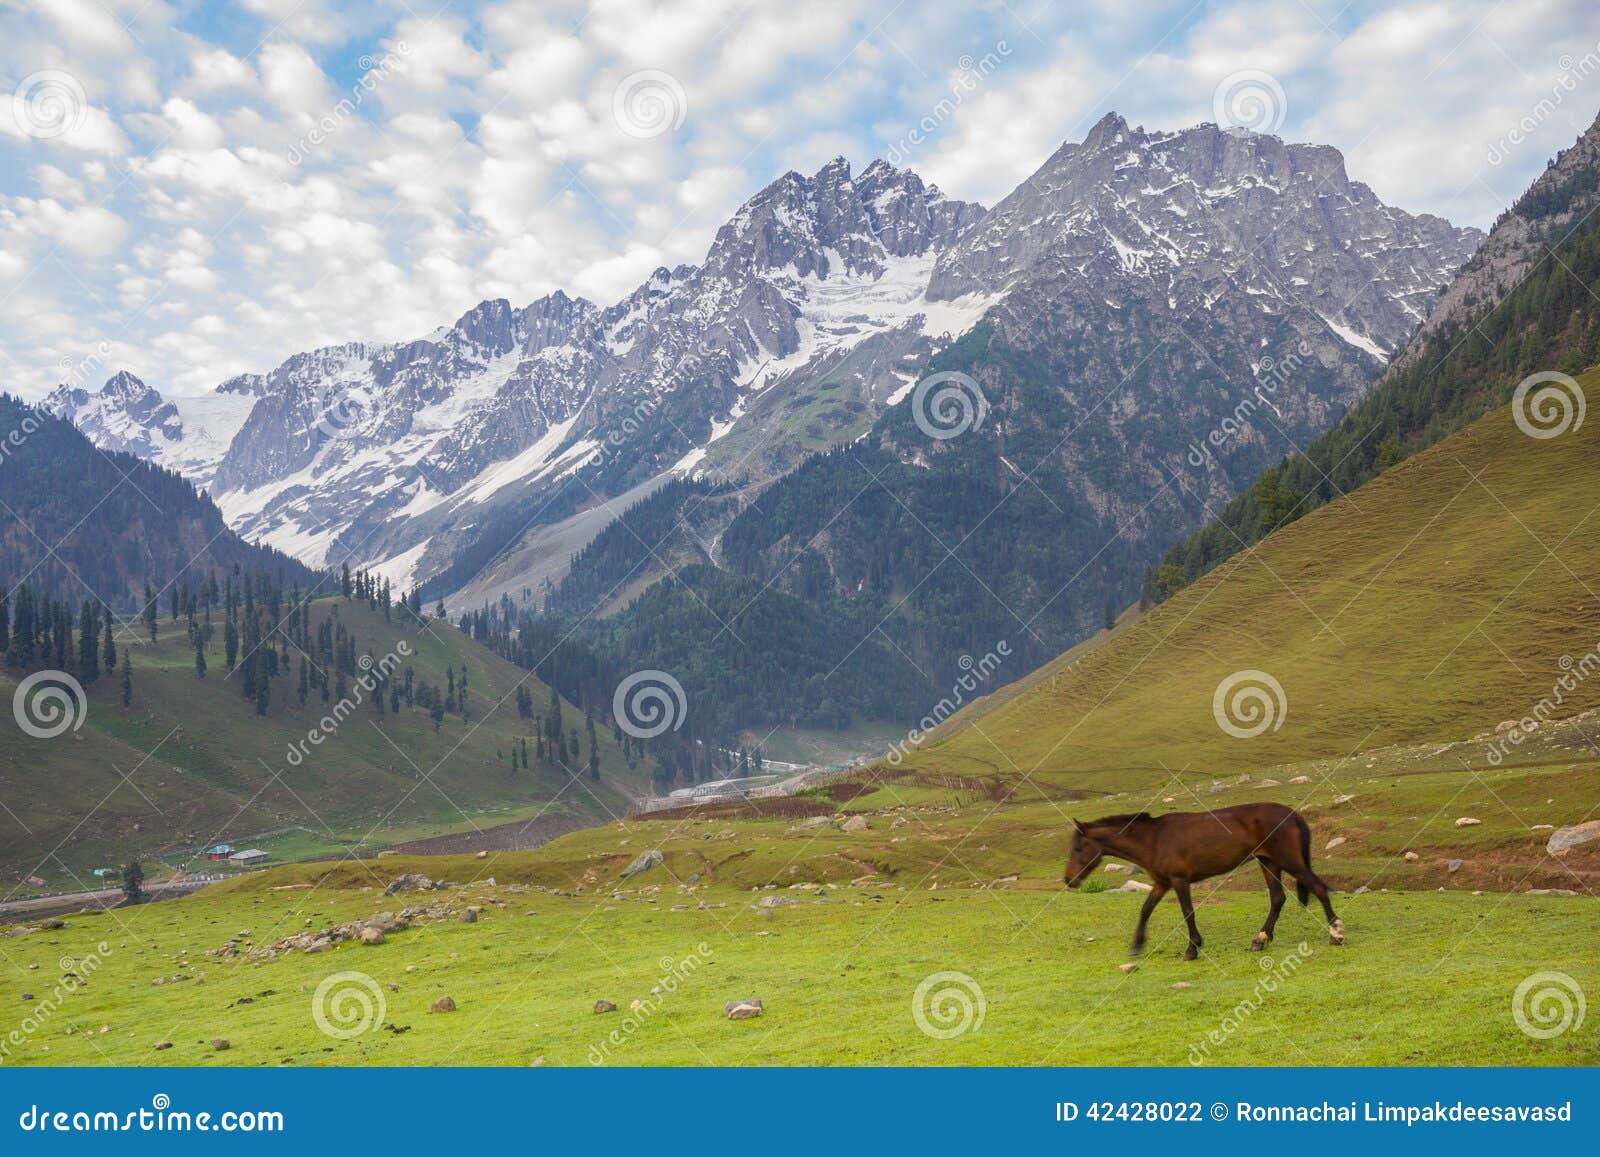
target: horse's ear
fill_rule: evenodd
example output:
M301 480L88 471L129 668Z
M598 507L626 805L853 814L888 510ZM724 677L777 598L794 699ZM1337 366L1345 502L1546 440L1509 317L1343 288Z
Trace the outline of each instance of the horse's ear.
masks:
M1080 834L1085 832L1084 824L1080 821L1073 819L1072 821L1076 829Z

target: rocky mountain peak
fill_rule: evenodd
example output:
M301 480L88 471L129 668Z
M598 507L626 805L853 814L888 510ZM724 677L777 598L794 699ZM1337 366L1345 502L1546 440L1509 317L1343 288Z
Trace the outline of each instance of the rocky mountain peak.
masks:
M1531 266L1576 228L1600 205L1600 117L1570 147L1559 153L1514 205L1496 221L1489 235L1455 279L1441 295L1406 354L1421 349L1426 339L1447 329L1465 325L1475 312L1500 300L1525 278ZM1396 360L1397 366L1407 364L1409 355Z

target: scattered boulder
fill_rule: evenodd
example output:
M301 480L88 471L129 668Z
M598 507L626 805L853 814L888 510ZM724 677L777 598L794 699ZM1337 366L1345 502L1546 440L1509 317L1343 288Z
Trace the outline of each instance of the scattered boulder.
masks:
M848 833L856 833L869 830L870 825L866 816L862 815L854 815L845 820L840 826L840 831Z
M1417 862L1420 858L1419 854L1414 851L1406 851L1403 856L1403 859L1408 862Z
M1451 859L1447 865L1447 869L1451 874L1459 871L1463 864L1462 859Z
M1129 879L1116 889L1110 889L1110 891L1144 893L1152 892L1152 885L1138 880Z
M1463 816L1456 819L1455 824L1457 828L1480 825L1482 822L1480 818Z
M659 850L649 850L636 857L622 873L622 878L626 879L649 870L664 863L664 854Z
M1564 826L1554 831L1547 842L1546 849L1549 854L1556 855L1564 853L1572 848L1600 839L1600 819L1574 825Z
M1104 870L1111 873L1127 873L1131 871L1130 867L1124 864L1112 863L1107 863L1103 865Z
M438 998L433 1001L430 1008L431 1013L446 1013L456 1011L456 1005L452 998L447 995Z
M475 907L468 907L460 912L457 918L459 923L470 924L475 923L478 918L478 909Z
M749 1019L761 1016L763 1012L763 1002L757 999L729 1001L725 1005L725 1014L729 1020Z
M393 895L404 891L423 890L434 890L443 886L442 882L435 882L425 875L418 873L406 873L392 881L385 889L384 895Z
M1356 797L1353 793L1339 795L1335 797L1332 802L1335 805L1342 805L1354 801Z
M30 992L22 992L21 997L22 1001L27 1002L32 1002L35 998L34 994Z
M159 1051L167 1050L173 1047L170 1041L156 1041L153 1046L154 1050Z
M1312 781L1309 776L1301 775L1290 779L1288 783L1292 785L1308 784Z
M1532 895L1548 895L1570 897L1575 897L1581 894L1577 891L1572 889L1560 888L1530 888L1527 894Z
M1192 983L1184 981L1180 981L1174 983L1171 987L1177 990L1181 990L1190 989L1194 987Z
M791 826L786 830L790 833L806 831L830 825L832 821L832 817L828 815L819 815L807 818Z
M212 1038L209 1043L211 1047L214 1051L226 1051L231 1047L231 1043L228 1039L222 1038Z
M1136 962L1125 962L1118 966L1119 971L1125 974L1129 974L1137 970L1139 966Z
M615 1012L618 1006L612 1001L605 999L599 999L594 1002L593 1010L596 1014Z
M361 929L359 939L362 944L371 946L380 945L385 942L385 935L380 927L369 925Z
M1329 840L1325 845L1325 851L1330 851L1342 845L1347 842L1346 837L1338 836Z

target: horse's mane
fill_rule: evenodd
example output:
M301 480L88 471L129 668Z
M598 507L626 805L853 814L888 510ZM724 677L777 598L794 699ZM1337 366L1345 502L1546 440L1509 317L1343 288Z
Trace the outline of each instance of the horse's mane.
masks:
M1147 812L1142 812L1103 817L1086 823L1084 827L1098 827L1115 826L1120 829L1124 829L1134 824L1152 822L1156 817Z

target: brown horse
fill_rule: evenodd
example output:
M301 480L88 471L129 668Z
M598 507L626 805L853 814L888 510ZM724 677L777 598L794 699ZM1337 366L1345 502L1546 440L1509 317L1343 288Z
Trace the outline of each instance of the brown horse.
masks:
M1132 947L1135 954L1143 950L1149 916L1169 889L1176 892L1190 937L1184 959L1195 960L1203 942L1196 924L1190 889L1192 883L1228 872L1253 856L1260 863L1270 894L1269 914L1250 947L1259 951L1270 939L1286 898L1281 878L1285 871L1296 881L1298 899L1305 906L1311 893L1318 897L1326 913L1331 944L1343 944L1344 926L1332 908L1326 883L1310 868L1310 827L1295 810L1277 803L1264 802L1236 806L1207 812L1172 813L1158 817L1143 812L1075 823L1076 829L1063 881L1068 888L1077 888L1107 854L1135 863L1147 872L1153 884L1141 910Z

